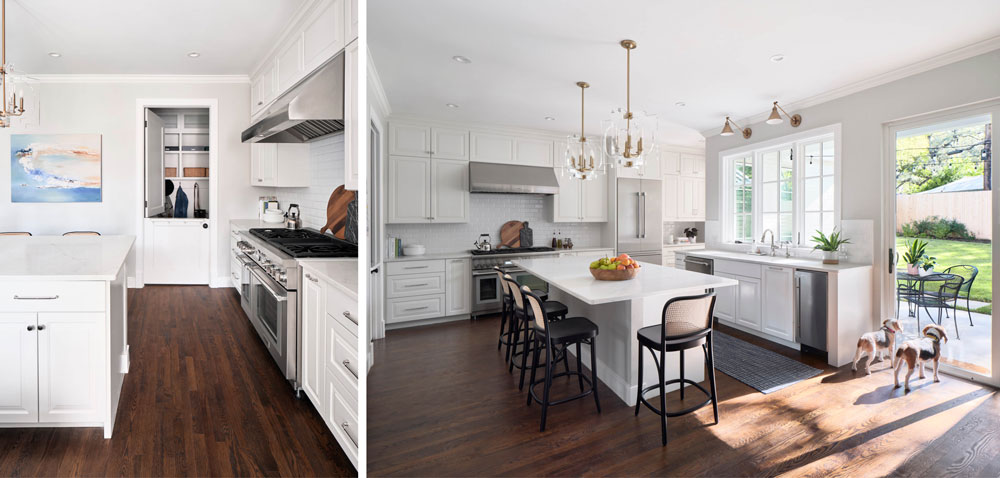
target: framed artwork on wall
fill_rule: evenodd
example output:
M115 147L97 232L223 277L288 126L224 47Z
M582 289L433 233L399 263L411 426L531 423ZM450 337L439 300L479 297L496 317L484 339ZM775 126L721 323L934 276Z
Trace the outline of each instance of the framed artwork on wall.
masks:
M11 134L10 139L11 183L11 203L90 202L102 202L102 136L98 134Z

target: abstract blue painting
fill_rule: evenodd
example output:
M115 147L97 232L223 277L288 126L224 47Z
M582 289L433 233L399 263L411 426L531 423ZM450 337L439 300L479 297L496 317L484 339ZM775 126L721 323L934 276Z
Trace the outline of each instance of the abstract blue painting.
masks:
M58 135L30 134L12 134L10 138L11 158L11 202L18 203L58 202L102 202L102 137L98 134L62 134Z

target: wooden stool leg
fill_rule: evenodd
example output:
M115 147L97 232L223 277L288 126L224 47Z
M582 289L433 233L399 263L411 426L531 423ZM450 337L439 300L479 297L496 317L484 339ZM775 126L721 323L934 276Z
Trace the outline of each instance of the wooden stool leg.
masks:
M511 351L509 365L509 373L512 373L517 352L517 344L520 337L520 322L517 312L513 311L510 325L513 330L510 341L511 345L510 344Z
M521 364L519 386L519 390L523 390L525 376L527 364L527 356L531 346L529 338L533 335L530 324L524 323L524 345Z
M549 403L549 394L554 366L553 368L551 353L552 351L552 345L546 336L546 374L543 395L540 431L544 431L546 422L547 410Z
M707 342L707 354L709 366L709 375L711 390L711 395L715 424L719 423L718 405L714 361L713 340L712 333L710 333Z
M658 375L660 391L660 407L661 427L662 443L665 447L667 443L667 428L666 423L667 421L665 403L665 394L666 394L664 382L665 382L665 353L661 350L661 355L658 367Z
M585 390L584 389L582 374L582 368L581 347L581 343L577 341L576 346L576 355L579 389L581 393Z
M638 377L637 381L638 385L638 390L636 398L635 411L635 416L638 416L641 403L641 399L643 387L643 364L644 360L643 356L643 352L645 348L641 345L639 345L638 364Z
M593 394L598 413L601 413L601 409L598 394L598 379L596 373L596 337L591 339L591 377Z
M501 319L500 330L498 338L498 343L497 348L498 352L501 348L503 340L505 333L505 329L507 318L507 309L505 301L501 300L502 304Z
M685 350L679 351L680 363L680 399L683 400L684 398L685 384L684 380L685 376L685 367L684 363L685 355Z
M537 371L540 352L540 348L538 342L538 337L536 333L533 339L533 349L531 371L528 387L529 385L529 391L527 399L527 405L530 406L533 400L531 391L536 379L536 369Z

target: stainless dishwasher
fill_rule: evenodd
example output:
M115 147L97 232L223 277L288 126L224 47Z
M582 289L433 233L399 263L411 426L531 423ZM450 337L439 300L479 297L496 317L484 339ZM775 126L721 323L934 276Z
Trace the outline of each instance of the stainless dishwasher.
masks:
M798 324L798 340L803 351L822 352L827 352L827 274L822 272L803 270L796 270L794 274L796 294L796 316Z
M711 259L700 258L687 255L684 260L685 270L711 275L714 275L714 261Z

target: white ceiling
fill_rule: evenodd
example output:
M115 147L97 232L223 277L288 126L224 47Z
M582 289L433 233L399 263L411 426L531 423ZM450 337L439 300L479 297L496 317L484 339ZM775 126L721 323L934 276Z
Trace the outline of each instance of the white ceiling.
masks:
M304 0L8 0L7 5L7 60L20 72L30 74L171 74L184 75L247 74L263 57ZM202 55L191 59L186 55L194 50ZM60 52L61 58L51 58L48 52Z
M507 0L500 2L457 0L370 0L368 6L370 48L394 113L444 120L467 121L566 131L579 129L579 91L574 82L587 80L593 86L587 91L588 135L600 134L601 122L614 106L623 105L625 94L625 52L617 42L628 37L639 43L632 56L632 106L659 115L658 141L696 146L704 141L699 131L722 126L724 115L742 118L766 112L775 98L786 104L867 79L984 40L1000 35L1000 2L968 0L912 0L804 2L800 0L748 1L578 0ZM452 61L454 54L471 58L471 65ZM778 64L768 59L780 53L786 58ZM446 103L457 103L461 108L447 108Z

